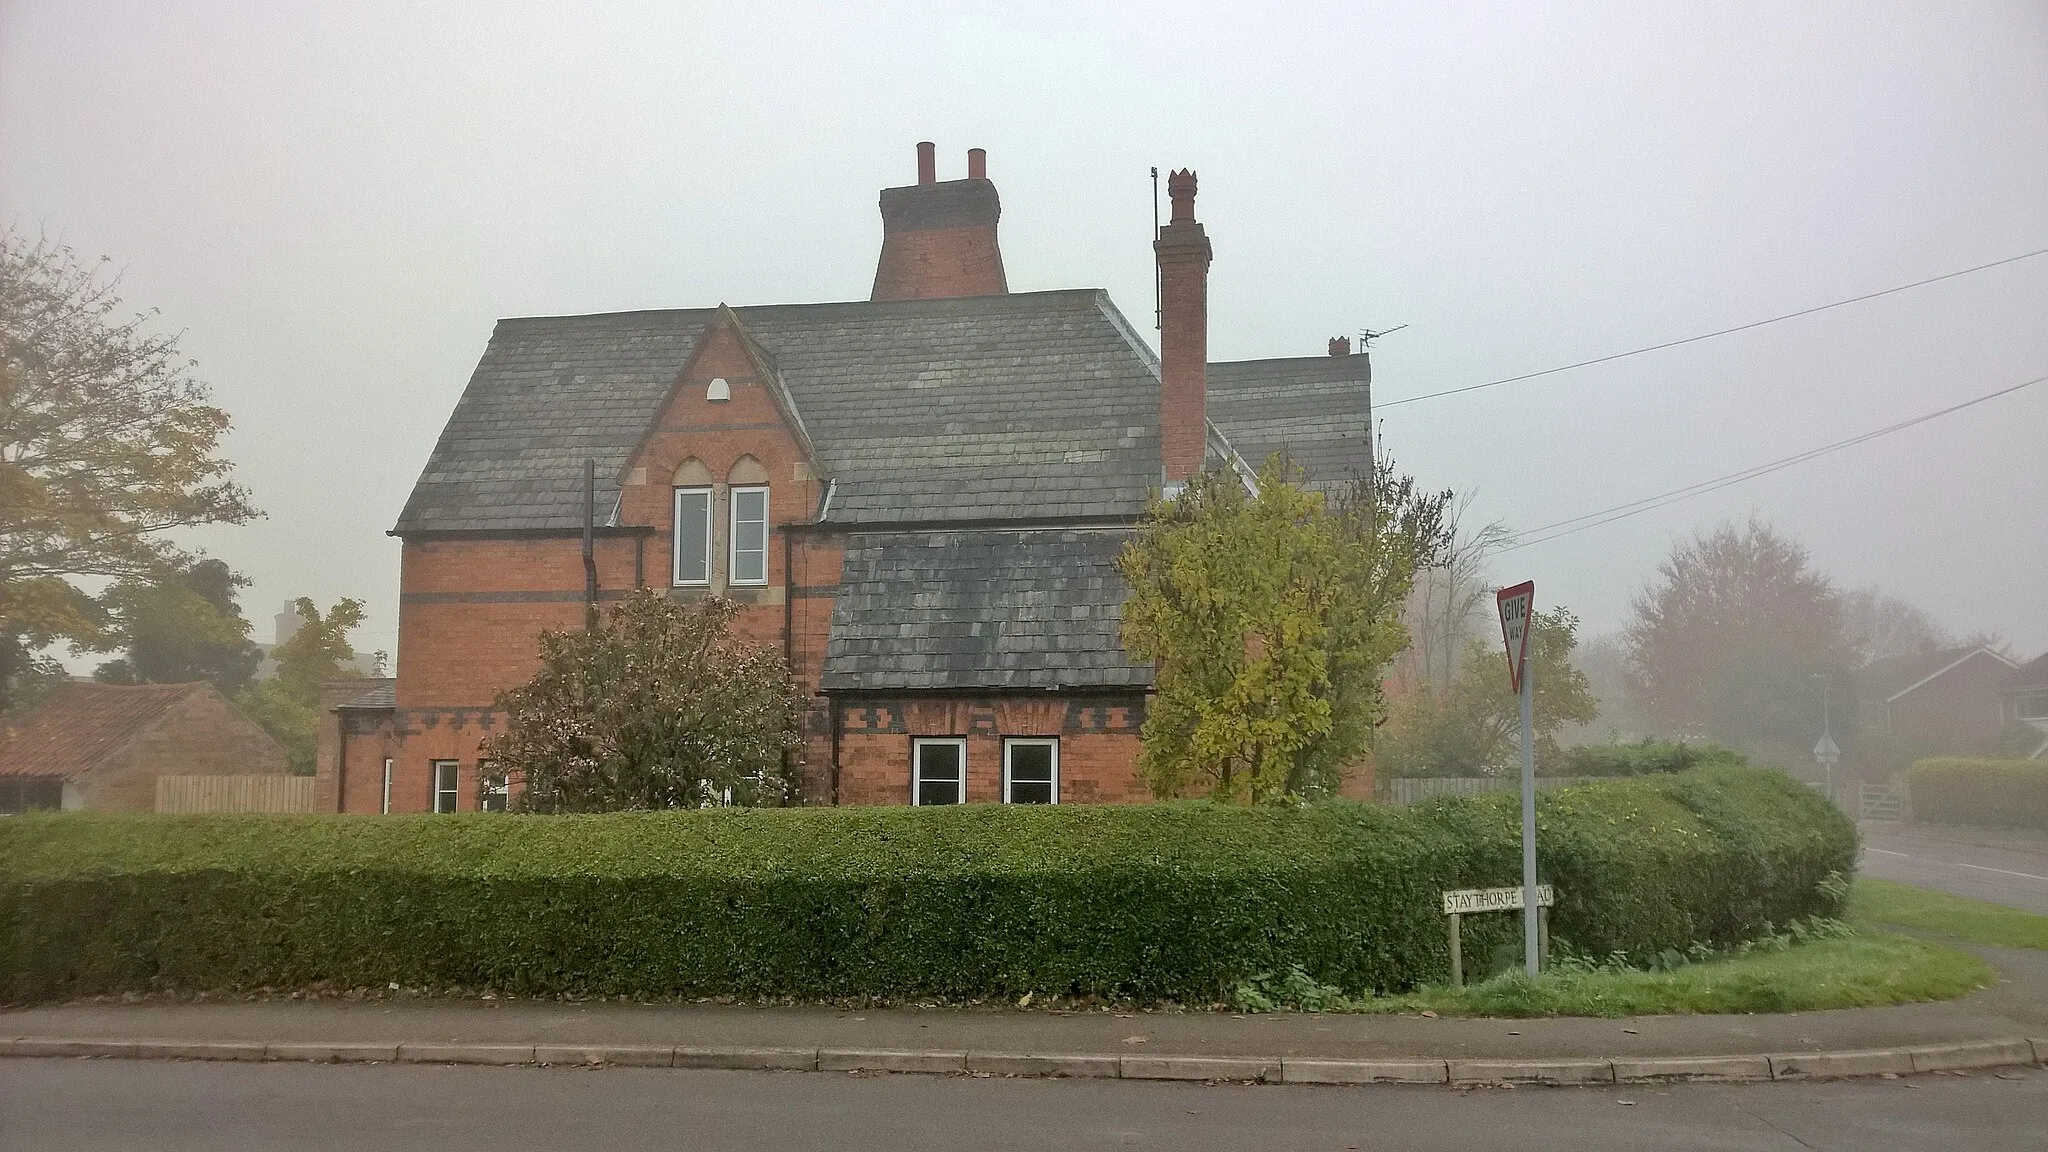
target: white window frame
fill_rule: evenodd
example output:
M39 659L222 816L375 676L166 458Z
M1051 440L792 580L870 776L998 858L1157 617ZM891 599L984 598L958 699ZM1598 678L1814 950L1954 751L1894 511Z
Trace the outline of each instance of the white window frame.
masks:
M383 761L382 792L381 799L381 814L389 814L391 810L391 799L394 763L393 757L386 757Z
M1051 796L1050 803L1055 805L1060 802L1060 740L1055 737L1011 737L1003 740L1003 759L1002 798L1004 803L1012 803L1012 750L1020 746L1043 746L1051 749Z
M430 761L431 802L431 811L437 814L453 813L459 809L459 760L438 759ZM442 772L444 768L449 769L449 782L447 787L442 787ZM444 809L440 806L443 795L448 798L449 807Z
M769 487L765 485L733 486L728 491L728 583L737 586L763 586L768 583L771 517ZM761 497L761 523L760 579L739 579L739 504L741 495L759 493Z
M911 802L913 806L947 806L943 805L926 805L922 798L923 768L923 749L929 746L950 745L956 749L958 770L958 799L955 803L965 803L967 790L967 742L965 738L948 737L944 738L913 738L911 773Z
M672 551L671 564L672 586L685 587L702 587L711 584L714 569L713 526L715 519L715 494L712 486L677 486L672 492ZM700 495L704 498L703 539L704 573L703 579L683 579L681 572L681 547L684 537L684 529L680 509L685 495Z

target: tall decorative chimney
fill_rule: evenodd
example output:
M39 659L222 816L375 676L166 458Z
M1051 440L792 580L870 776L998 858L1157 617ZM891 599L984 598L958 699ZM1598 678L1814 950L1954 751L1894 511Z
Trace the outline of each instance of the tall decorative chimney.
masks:
M1160 230L1155 243L1161 294L1160 350L1161 368L1161 421L1163 480L1170 487L1183 484L1203 468L1206 444L1206 280L1213 252L1203 227L1194 217L1197 177L1190 169L1169 173L1168 192L1172 206L1170 222Z
M919 183L880 191L884 235L871 300L892 300L1008 293L997 235L1000 206L996 189L986 176L986 152L979 148L968 151L968 179L941 182L936 179L935 145L927 141L918 144Z

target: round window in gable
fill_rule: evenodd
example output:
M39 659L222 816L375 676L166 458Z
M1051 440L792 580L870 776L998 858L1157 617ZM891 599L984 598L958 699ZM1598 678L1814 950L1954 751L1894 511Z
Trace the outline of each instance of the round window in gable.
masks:
M708 401L717 402L729 401L730 397L730 387L726 379L721 377L712 379L709 383L706 397Z

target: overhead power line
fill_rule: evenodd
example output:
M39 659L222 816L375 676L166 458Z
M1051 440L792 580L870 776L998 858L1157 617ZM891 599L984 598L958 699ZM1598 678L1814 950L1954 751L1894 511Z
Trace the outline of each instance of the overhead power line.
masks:
M1773 317L1698 335L1501 379L1388 401L1375 406L1380 409L1471 392L1529 380L1721 337L1898 293L2048 254L2048 247L1949 273Z
M1874 430L1742 470L1630 502L1526 530L1499 552L1510 552L1597 527L1768 474L1925 423L2048 381L2048 376L2041 376Z

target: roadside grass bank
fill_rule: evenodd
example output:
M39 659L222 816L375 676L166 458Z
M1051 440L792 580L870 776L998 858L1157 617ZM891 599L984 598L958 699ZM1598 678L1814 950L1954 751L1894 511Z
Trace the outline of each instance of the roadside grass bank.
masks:
M1857 923L1890 925L1948 936L1960 941L1994 946L2048 950L2048 916L1886 880L1859 878L1852 887L1848 916Z
M1867 1007L1958 998L1991 984L1994 973L1979 957L1942 945L1886 933L1868 933L1795 945L1781 952L1758 952L1703 961L1664 971L1607 968L1555 971L1532 983L1519 971L1460 989L1430 986L1404 995L1366 1000L1357 1007L1361 1011L1497 1017L1666 1015L1792 1012Z

